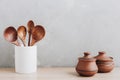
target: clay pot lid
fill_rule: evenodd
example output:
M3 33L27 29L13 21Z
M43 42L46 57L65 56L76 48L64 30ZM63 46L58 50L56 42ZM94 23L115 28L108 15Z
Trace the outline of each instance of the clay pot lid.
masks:
M98 59L96 60L99 61L112 61L113 59L113 58L106 55L106 52L102 51L98 53L100 54L94 58Z
M79 60L84 61L95 61L96 59L92 57L91 57L89 52L84 52L84 56L79 58Z

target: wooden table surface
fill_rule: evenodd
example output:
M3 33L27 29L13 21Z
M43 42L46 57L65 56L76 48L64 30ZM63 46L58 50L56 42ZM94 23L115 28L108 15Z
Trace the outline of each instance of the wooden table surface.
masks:
M15 72L14 68L0 68L0 80L119 80L120 78L120 67L116 67L112 72L108 73L98 73L92 77L85 77L79 76L76 72L74 68L38 68L37 72L36 73L24 74L20 74Z

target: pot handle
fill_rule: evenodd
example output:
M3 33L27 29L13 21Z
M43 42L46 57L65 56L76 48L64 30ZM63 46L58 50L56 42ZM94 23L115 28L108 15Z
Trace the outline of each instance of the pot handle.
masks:
M90 53L88 52L84 52L84 58L90 58Z

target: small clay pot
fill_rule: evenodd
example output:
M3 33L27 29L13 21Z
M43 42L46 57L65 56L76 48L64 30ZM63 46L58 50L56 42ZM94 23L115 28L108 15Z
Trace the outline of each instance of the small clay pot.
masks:
M82 76L87 76L87 77L95 75L98 71L98 68L96 64L96 59L91 57L89 53L88 52L84 52L84 57L79 58L78 65L77 63L76 69L77 73Z
M98 72L101 73L105 73L109 72L113 70L114 66L113 58L112 57L108 57L104 51L100 52L99 53L96 57L95 55L96 61L96 63L98 67Z

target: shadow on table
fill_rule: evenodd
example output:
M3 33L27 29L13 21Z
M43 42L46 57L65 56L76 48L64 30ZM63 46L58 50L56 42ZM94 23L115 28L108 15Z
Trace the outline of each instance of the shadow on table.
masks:
M79 76L80 75L75 72L68 72L69 75L79 77Z
M84 78L88 78L89 77L79 75L77 72L68 72L68 74L75 77L75 76L78 77ZM91 75L91 77L92 77L92 76Z

